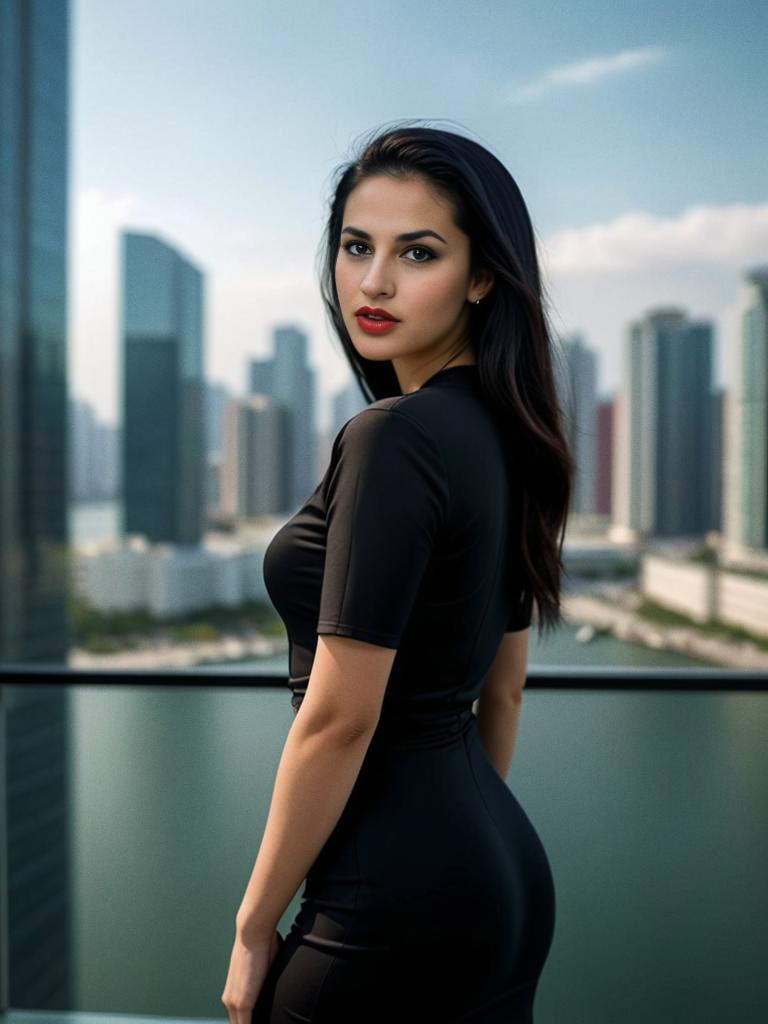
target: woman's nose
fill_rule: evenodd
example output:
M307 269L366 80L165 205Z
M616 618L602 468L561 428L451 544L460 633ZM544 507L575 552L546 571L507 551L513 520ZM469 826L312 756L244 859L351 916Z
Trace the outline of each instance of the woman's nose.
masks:
M392 290L392 281L383 264L372 262L369 266L365 275L361 283L361 290L367 294L391 294Z

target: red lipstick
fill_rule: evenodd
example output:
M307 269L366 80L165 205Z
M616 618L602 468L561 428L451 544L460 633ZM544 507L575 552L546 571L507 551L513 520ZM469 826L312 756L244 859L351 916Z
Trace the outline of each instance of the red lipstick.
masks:
M386 333L395 327L399 321L390 313L385 309L378 307L361 306L355 313L356 320L361 328L368 333L377 334Z

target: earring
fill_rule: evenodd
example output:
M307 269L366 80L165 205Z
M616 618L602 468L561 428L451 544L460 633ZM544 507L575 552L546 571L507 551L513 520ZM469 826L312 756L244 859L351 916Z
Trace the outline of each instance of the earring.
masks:
M475 304L479 304L480 302L480 298L478 298L475 300Z

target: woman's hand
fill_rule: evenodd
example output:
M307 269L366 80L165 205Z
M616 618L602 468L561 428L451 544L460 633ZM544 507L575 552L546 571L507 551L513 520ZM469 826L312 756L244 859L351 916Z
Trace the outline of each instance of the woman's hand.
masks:
M238 930L231 955L229 969L221 1000L227 1008L230 1024L250 1024L252 1012L258 998L268 971L280 948L282 938L275 929L269 940L246 941Z

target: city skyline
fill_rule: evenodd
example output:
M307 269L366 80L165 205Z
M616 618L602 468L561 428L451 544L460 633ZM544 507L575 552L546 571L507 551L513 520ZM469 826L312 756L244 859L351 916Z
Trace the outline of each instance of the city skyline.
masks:
M309 361L320 377L319 430L330 423L330 392L347 382L347 366L324 318L313 267L330 175L360 134L395 118L429 118L483 141L506 163L524 193L538 238L555 331L562 337L578 332L600 355L599 394L611 394L619 383L621 350L631 322L657 306L673 305L714 324L714 386L729 386L727 349L738 338L738 282L768 251L768 203L759 144L767 76L758 44L768 15L747 5L709 5L706 18L692 19L687 5L653 5L639 14L592 2L554 14L553 4L486 5L482 18L466 19L464 9L428 5L408 14L408 36L398 33L400 4L332 8L320 17L310 6L232 3L212 34L209 15L184 9L184 35L178 35L181 4L137 5L127 22L116 5L82 0L73 7L70 371L73 394L92 402L102 419L117 423L117 260L120 229L151 231L200 265L210 282L205 378L244 394L247 363L268 353L273 328L294 325L309 335ZM296 18L312 19L311 31L294 33ZM173 59L160 63L172 45Z

